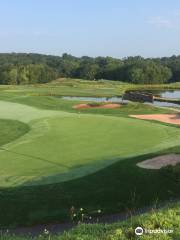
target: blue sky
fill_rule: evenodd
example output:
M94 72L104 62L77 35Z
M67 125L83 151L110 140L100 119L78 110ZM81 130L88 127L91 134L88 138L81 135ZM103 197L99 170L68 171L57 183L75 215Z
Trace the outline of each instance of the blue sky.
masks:
M36 52L40 53L60 55L65 52L78 56L86 55L93 56L111 56L119 58L132 55L141 55L145 57L180 55L180 1L178 0L119 0L0 0L0 52Z

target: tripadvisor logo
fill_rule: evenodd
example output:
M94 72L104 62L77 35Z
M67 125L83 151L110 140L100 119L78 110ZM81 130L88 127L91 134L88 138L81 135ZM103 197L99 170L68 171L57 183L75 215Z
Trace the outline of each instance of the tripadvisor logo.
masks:
M153 229L155 230L149 229L143 229L143 228L138 226L138 227L135 228L135 234L139 236L145 234L169 234L173 233L173 230L171 229Z
M135 230L135 234L139 236L143 234L144 232L143 228L141 227L137 227Z

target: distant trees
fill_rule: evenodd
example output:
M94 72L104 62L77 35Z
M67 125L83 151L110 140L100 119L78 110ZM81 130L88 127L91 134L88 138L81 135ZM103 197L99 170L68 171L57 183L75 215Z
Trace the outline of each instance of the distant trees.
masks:
M42 64L32 64L22 65L24 64L18 65L20 64L16 65L11 64L9 65L1 66L0 69L0 84L18 84L16 85L23 84L43 83L46 83L52 80L52 79L56 79L58 76L56 70L51 68L46 65Z
M99 66L97 64L93 63L94 64L90 63L82 63L78 69L76 71L76 76L83 79L87 79L91 80L96 79L99 69Z
M159 62L162 62L160 63L170 68L172 72L171 82L175 82L180 81L180 56L173 56L169 58L166 58L158 59Z
M137 84L155 84L167 82L173 82L180 81L180 56L173 56L169 58L163 58L145 59L139 56L121 59L117 59L110 57L98 57L94 58L86 56L79 58L73 56L66 53L62 55L62 57L48 55L34 54L20 54L12 53L10 54L0 54L0 84L26 84L45 83L50 81L59 77L67 77L87 79L92 80L97 79L117 80L125 82L131 82Z
M128 76L129 82L136 83L147 84L151 84L164 83L168 81L172 76L172 72L171 71L168 67L157 64L152 61L145 61L138 64L136 64L130 67L128 71Z

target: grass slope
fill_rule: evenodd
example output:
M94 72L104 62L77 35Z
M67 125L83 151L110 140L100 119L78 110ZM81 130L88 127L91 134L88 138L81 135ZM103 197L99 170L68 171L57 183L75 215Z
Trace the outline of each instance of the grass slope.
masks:
M70 231L66 232L62 235L53 235L50 231L47 235L43 232L37 237L22 236L22 237L14 235L2 234L0 239L5 240L39 240L43 239L56 240L133 240L137 239L148 240L176 240L180 239L180 203L175 203L177 204L170 205L163 209L159 210L152 209L151 213L144 214L140 216L133 217L127 220L122 222L118 222L114 224L81 224ZM145 229L152 230L160 229L173 230L173 233L167 234L162 233L160 234L145 234L139 237L134 235L134 230L137 226L141 226Z
M15 120L4 119L0 119L0 146L1 146L15 140L16 139L20 137L29 131L30 129L28 125L19 121Z
M59 236L59 238L55 236L54 239L67 240L75 240L79 239L88 240L128 240L139 239L134 233L134 229L139 226L144 227L142 228L151 230L160 229L173 230L173 233L169 234L145 234L139 237L140 239L145 240L175 240L180 239L180 205L179 203L161 210L152 210L152 212L137 217L133 217L126 221L114 224L108 225L99 224L93 225L81 225L74 229L70 232L63 235L65 236Z

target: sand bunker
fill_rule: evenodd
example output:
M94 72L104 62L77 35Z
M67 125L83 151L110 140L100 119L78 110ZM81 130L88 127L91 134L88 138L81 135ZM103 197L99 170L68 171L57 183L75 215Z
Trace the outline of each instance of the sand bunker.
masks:
M112 103L111 104L107 104L99 105L95 106L97 105L92 106L94 105L84 104L79 104L72 107L75 109L80 109L95 108L100 108L113 109L118 108L122 105L118 104Z
M164 155L152 158L153 159L146 160L138 163L137 166L142 167L140 168L153 169L159 169L166 166L170 165L174 166L179 163L180 163L180 154L167 154L169 155Z
M139 119L150 120L154 120L166 123L175 124L180 125L180 114L147 114L145 115L130 115L130 117L138 118Z

